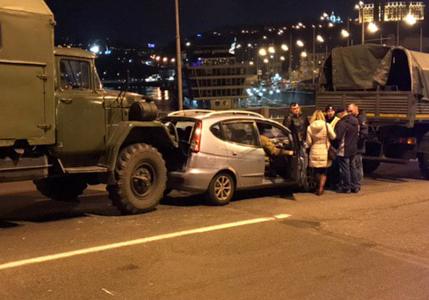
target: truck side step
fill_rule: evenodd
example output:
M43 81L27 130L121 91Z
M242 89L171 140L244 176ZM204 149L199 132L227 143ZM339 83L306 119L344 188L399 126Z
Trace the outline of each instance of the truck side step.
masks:
M0 182L30 180L39 178L43 178L48 176L48 169L52 166L48 163L48 159L45 155L40 157L22 157L17 160L13 160L9 158L0 159Z
M86 167L81 167L65 168L65 173L72 174L92 173L105 173L109 170L105 167L95 166L84 166Z

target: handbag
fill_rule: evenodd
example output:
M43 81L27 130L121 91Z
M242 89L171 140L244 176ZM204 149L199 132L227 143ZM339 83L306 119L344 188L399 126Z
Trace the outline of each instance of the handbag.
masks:
M329 145L329 137L328 124L329 123L325 122L326 126L326 145L328 149L328 160L333 161L336 159L337 155L337 149L335 148L331 145Z

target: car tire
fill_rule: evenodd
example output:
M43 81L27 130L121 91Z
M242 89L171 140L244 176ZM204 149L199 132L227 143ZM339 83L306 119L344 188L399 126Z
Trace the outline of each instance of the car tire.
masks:
M210 205L220 206L227 205L232 199L234 195L236 189L236 185L235 180L231 174L223 172L216 175L212 180L209 186L207 193L207 200Z
M82 194L87 187L87 183L81 178L77 176L65 176L63 177L58 177L46 178L33 181L38 191L45 196L51 199L56 201L69 202L78 202L78 196Z
M133 144L123 149L119 155L116 166L115 173L116 184L107 186L108 192L114 206L116 206L122 214L136 214L151 211L158 205L164 194L166 188L167 176L166 164L161 155L156 149L146 144Z

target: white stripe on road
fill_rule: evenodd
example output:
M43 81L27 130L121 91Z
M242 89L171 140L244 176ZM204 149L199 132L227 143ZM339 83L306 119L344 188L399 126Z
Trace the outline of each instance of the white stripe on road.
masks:
M27 259L9 262L8 263L0 264L0 271L3 270L15 268L52 261L83 255L106 251L121 248L145 244L151 242L175 238L185 236L210 232L233 228L243 226L275 221L288 218L291 215L281 214L273 217L259 218L223 224L199 228L177 232L127 241L98 246L60 253Z

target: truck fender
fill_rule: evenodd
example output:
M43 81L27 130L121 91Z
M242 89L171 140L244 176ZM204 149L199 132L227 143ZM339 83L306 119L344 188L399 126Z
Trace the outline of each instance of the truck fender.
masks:
M100 163L108 168L112 174L115 169L118 156L122 148L128 145L136 143L146 143L158 149L161 154L165 151L171 149L176 149L179 145L169 133L167 128L162 123L155 121L144 122L134 121L128 121L126 122L122 122L115 126L112 133L110 135L106 144L106 152Z

